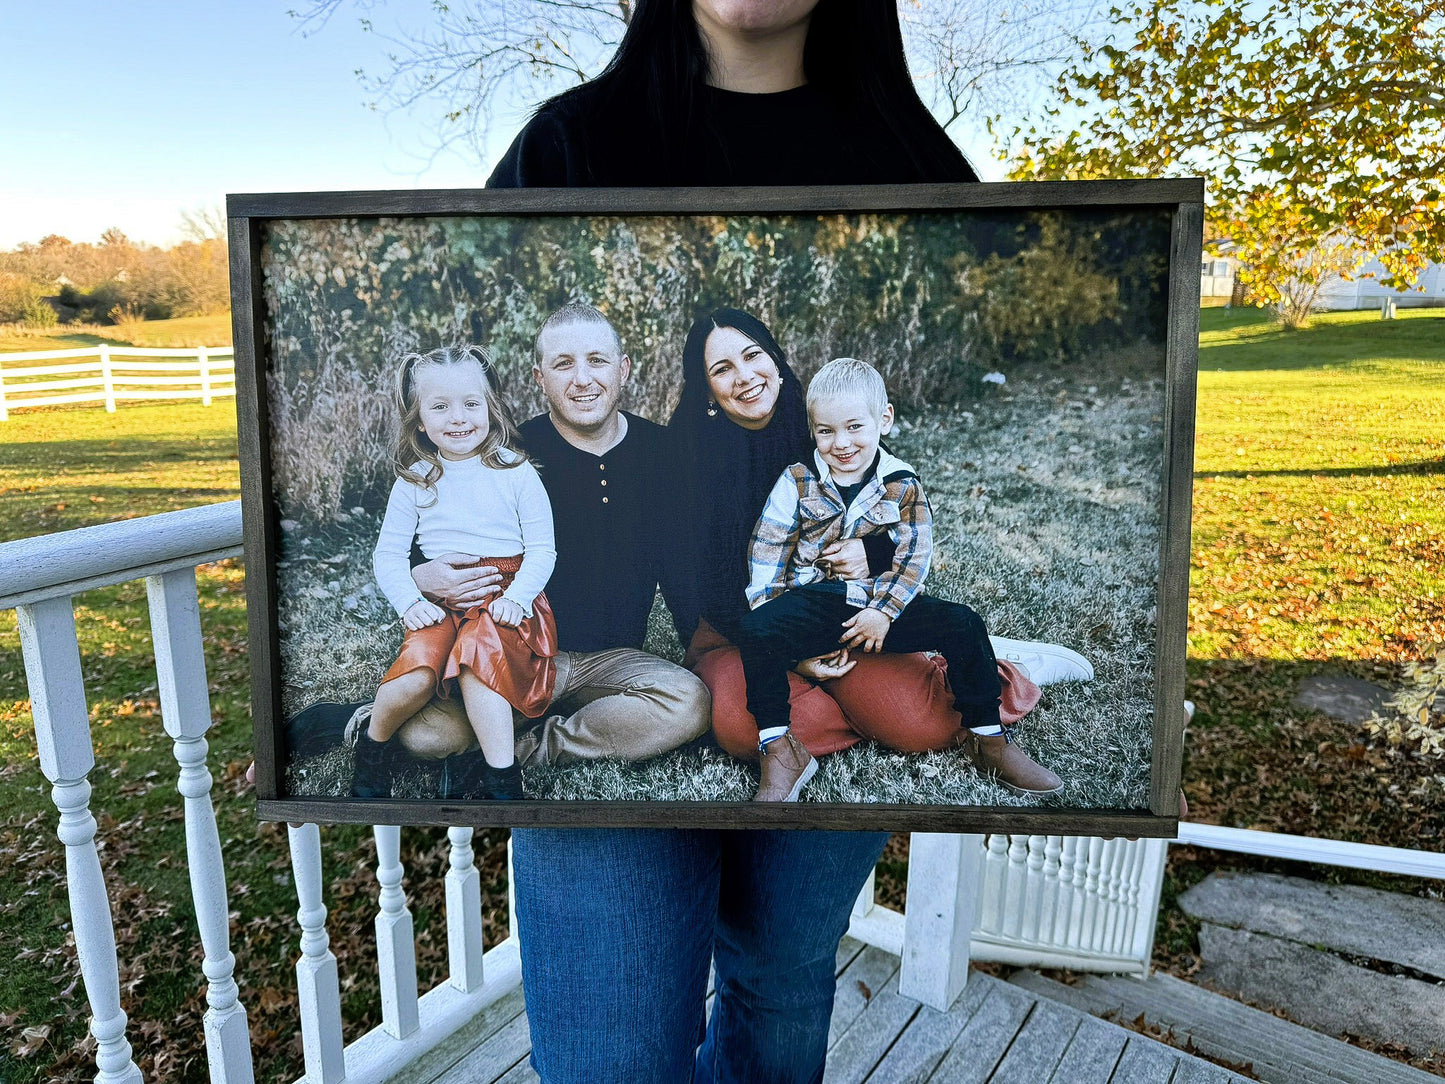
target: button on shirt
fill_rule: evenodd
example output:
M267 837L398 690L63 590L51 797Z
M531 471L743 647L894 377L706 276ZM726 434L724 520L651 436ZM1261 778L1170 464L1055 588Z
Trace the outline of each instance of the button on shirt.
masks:
M655 595L662 552L658 519L656 474L664 460L662 427L627 412L627 432L622 441L601 456L576 448L562 437L546 414L520 425L521 442L540 475L552 506L558 563L545 589L556 619L560 649L572 651L594 651L622 647L640 647L646 635L647 621Z

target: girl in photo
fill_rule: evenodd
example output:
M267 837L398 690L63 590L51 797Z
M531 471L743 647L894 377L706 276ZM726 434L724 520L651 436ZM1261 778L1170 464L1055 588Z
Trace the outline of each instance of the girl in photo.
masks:
M352 794L358 798L391 796L392 735L435 695L445 698L458 690L483 757L465 759L473 766L457 790L465 798L512 799L523 797L521 773L514 760L513 708L532 719L546 711L555 683L556 628L543 588L554 569L556 554L550 504L536 470L516 448L516 425L493 385L490 358L480 346L465 346L408 354L400 361L396 389L402 418L394 460L396 474L373 557L377 582L406 629L399 656L381 681L368 727L358 738ZM463 611L447 609L421 597L412 579L410 557L413 538L427 559L458 552L488 555L480 563L497 567L503 577L499 595Z

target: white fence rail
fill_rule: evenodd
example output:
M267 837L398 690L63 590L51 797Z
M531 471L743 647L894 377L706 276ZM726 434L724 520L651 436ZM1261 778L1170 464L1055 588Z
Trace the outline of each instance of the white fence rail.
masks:
M93 348L0 354L0 421L7 420L11 410L90 402L103 403L110 413L123 401L165 399L199 399L208 407L216 397L235 396L234 357L232 347L202 347L182 349L135 348L103 344ZM182 360L132 360L137 359L186 359Z
M0 608L16 608L43 775L53 784L79 965L91 1011L100 1081L129 1084L141 1080L127 1037L111 901L96 848L96 817L91 808L92 738L71 597L90 588L143 578L147 581L163 724L173 740L208 1007L203 1022L212 1084L251 1084L252 1052L229 944L229 899L206 762L210 710L194 566L240 552L241 520L239 501L0 544ZM906 914L875 904L871 877L855 904L850 933L901 958L900 991L942 1011L964 987L970 957L1024 965L1144 973L1148 968L1167 844L1163 841L1024 835L912 835ZM343 1044L340 970L327 933L320 830L304 824L290 830L291 858L298 895L299 954L297 972L305 1082L382 1082L435 1048L491 1003L520 985L520 958L514 917L507 940L483 954L480 885L469 827L448 829L449 867L445 875L449 977L424 994L418 991L413 933L396 826L376 826L378 896L377 945L384 1022L349 1045ZM1430 876L1445 876L1440 855L1184 823L1180 838L1197 844Z

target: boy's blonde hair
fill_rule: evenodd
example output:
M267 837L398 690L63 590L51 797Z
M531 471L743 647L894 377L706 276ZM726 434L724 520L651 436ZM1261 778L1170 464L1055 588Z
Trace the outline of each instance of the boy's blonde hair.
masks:
M397 476L427 489L433 488L443 472L437 447L420 426L421 409L416 392L416 372L435 367L451 367L474 363L482 368L489 421L488 432L477 453L485 465L494 469L506 469L520 465L527 458L517 450L517 428L511 413L497 390L495 370L490 355L483 347L474 344L443 347L424 353L407 353L401 360L397 371L395 391L401 416L401 423L394 455L394 468ZM412 468L418 462L429 464L423 475Z
M811 378L806 393L806 403L810 418L815 404L847 394L854 394L861 397L875 419L880 419L889 403L884 379L870 363L850 358L838 358L827 363Z

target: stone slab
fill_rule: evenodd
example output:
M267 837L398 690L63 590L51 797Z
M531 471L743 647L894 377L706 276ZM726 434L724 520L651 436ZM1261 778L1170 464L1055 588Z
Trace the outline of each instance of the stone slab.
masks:
M1394 694L1386 687L1336 672L1324 672L1307 677L1301 681L1292 702L1294 706L1321 712L1344 722L1362 723L1379 711Z
M1445 986L1396 975L1387 975L1349 963L1332 954L1279 938L1205 923L1199 931L1203 964L1197 978L1201 983L1271 1009L1278 1009L1300 1024L1337 1036L1352 1034L1395 1044L1416 1053L1445 1049Z
M1383 962L1400 965L1436 978L1445 979L1445 901L1432 900L1356 886L1331 886L1299 878L1268 874L1215 872L1179 897L1179 905L1189 916L1215 925L1234 927Z

